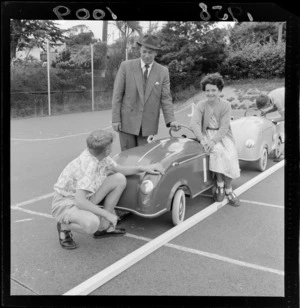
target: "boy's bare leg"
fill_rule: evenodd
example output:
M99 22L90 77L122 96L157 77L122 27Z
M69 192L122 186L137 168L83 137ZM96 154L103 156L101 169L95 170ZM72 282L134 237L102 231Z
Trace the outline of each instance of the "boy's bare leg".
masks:
M104 209L114 214L115 214L114 208L118 202L120 197L124 190L126 186L126 178L123 174L119 173L114 173L106 178L102 185L95 194L91 197L90 201L95 204L99 204L105 197ZM110 224L107 220L101 217L100 220L100 230L104 230L109 228Z
M96 232L99 228L100 224L100 221L98 216L88 211L82 210L75 208L72 212L69 217L69 221L70 223L66 226L72 231L73 231L84 234L92 234Z
M106 178L102 185L95 194L91 197L90 201L97 205L106 197L104 205L104 209L110 212L115 214L114 209L122 193L126 186L126 177L122 174L116 173L111 175ZM82 210L75 208L72 212L69 217L69 224L62 224L63 229L67 229L73 231L84 234L92 234L99 230L105 230L109 228L110 224L107 220L92 213L88 211Z

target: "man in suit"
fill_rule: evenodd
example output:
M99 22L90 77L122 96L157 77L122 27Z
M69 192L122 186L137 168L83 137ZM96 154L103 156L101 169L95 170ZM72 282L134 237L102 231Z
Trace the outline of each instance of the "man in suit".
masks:
M148 136L157 134L160 114L160 106L162 109L165 121L167 127L174 127L177 131L180 127L175 120L170 89L169 73L167 68L153 61L159 49L158 44L158 37L146 34L137 44L140 46L140 58L122 62L116 77L114 85L112 104L112 126L115 131L119 132L121 151L147 143Z

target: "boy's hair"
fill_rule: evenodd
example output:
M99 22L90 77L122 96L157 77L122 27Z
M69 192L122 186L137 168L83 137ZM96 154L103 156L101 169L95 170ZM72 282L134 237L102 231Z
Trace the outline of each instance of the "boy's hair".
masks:
M224 81L222 76L218 73L212 73L214 74L209 74L204 77L201 82L201 87L204 92L207 84L211 84L217 86L217 87L221 92L224 86Z
M114 139L114 135L113 133L98 129L89 134L86 140L87 146L90 151L91 149L92 154L97 155L95 156L102 154L108 146L112 143Z
M261 109L265 107L269 101L269 99L268 95L264 94L261 94L261 95L257 97L256 101L256 105L258 109Z

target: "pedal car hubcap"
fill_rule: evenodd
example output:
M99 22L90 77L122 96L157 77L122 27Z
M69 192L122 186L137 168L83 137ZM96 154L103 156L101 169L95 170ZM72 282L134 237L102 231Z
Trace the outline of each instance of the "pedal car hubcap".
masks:
M262 164L262 165L264 168L267 162L267 153L265 150L263 153Z
M278 139L275 151L276 158L277 157L281 156L280 155L280 153L281 141L279 140Z
M182 196L180 200L179 211L179 217L181 221L184 211L184 204Z

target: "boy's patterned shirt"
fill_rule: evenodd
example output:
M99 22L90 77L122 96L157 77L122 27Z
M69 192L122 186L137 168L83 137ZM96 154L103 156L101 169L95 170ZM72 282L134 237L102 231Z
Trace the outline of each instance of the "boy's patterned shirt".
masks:
M84 190L88 191L87 198L90 198L100 187L103 183L108 174L111 170L116 164L113 159L109 156L100 161L89 152L86 148L81 154L81 155L69 163L62 172L59 177L58 180L54 186L54 190L59 194L65 197L75 198L76 190Z

